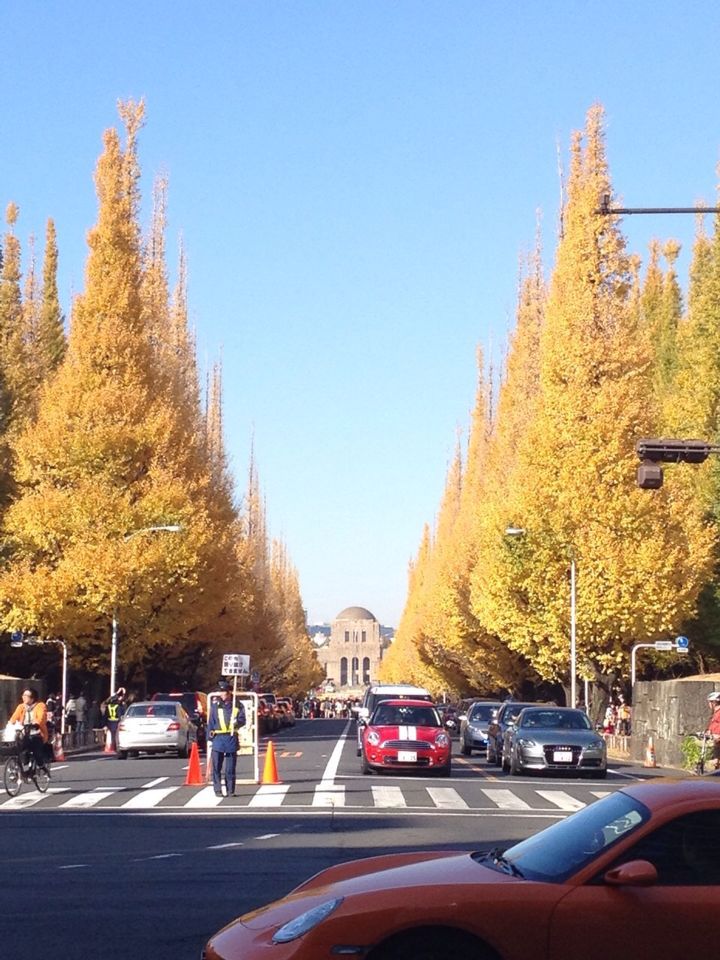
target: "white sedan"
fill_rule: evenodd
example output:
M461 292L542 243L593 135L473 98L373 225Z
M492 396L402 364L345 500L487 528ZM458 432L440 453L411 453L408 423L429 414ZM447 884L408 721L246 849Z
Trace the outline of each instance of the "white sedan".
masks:
M118 725L117 734L117 755L119 759L126 759L129 754L136 755L142 752L157 752L174 751L180 757L187 757L190 747L196 736L196 728L187 713L179 703L167 701L137 702L130 706Z

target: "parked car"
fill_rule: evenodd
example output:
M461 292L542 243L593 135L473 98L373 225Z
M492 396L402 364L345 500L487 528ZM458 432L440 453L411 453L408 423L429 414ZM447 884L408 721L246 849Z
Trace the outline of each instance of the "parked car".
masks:
M258 693L259 701L258 708L259 712L260 728L260 733L275 733L281 726L281 712L277 703L277 698L275 694L271 692Z
M487 752L488 746L488 726L495 718L501 705L500 701L474 701L469 706L466 713L460 715L460 724L459 733L461 754L467 756L471 755L473 750Z
M504 734L509 724L515 721L523 708L531 706L542 706L546 704L535 702L520 702L509 700L503 702L499 708L497 716L488 726L487 764L502 766L502 757Z
M362 703L357 710L357 756L361 756L362 750L362 744L363 728L376 708L377 704L384 700L397 698L420 700L433 703L433 698L429 691L421 687L403 684L377 684L369 687L365 690Z
M211 937L202 954L203 960L327 960L345 954L376 960L456 960L460 958L516 960L605 960L609 957L661 960L704 955L717 938L717 905L720 901L720 791L716 783L701 779L633 783L514 845L478 851L438 850L389 854L337 864L314 875L284 897L237 919Z
M157 692L150 698L153 702L159 700L177 702L181 704L196 727L196 738L199 749L205 750L207 743L207 720L208 716L207 703L207 694L199 691L177 691L168 693Z
M196 727L180 703L158 700L131 704L117 727L117 758L126 759L129 754L137 755L141 752L155 753L170 751L176 752L179 757L187 757L192 743L196 738Z
M516 720L505 729L502 758L503 768L513 774L520 774L531 771L543 772L558 771L587 773L596 778L605 778L607 774L607 756L605 739L594 730L585 712L574 707L529 707L522 710Z
M390 699L379 702L369 722L363 728L361 770L364 775L380 770L422 770L446 776L451 775L451 739L444 726L437 710L431 703L421 700L399 699Z
M295 714L293 704L291 698L281 697L277 697L277 704L278 708L281 712L281 724L284 726L295 726Z

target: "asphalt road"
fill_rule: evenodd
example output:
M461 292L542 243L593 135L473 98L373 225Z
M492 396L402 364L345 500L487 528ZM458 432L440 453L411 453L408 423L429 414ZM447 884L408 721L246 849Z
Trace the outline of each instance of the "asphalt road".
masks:
M0 914L0 941L4 957L50 950L58 956L161 960L197 959L206 937L237 915L283 895L308 876L337 862L393 850L450 848L471 849L506 845L531 834L632 779L662 774L615 763L607 781L573 781L555 778L512 778L486 765L480 757L458 758L453 777L438 780L412 776L361 776L351 727L343 721L305 721L273 739L281 785L271 788L248 782L239 785L239 796L216 801L203 787L184 787L187 761L152 757L123 761L100 754L72 758L54 769L51 793L41 798L27 786L15 801L0 798L0 826L3 853L0 874L6 904ZM242 761L240 776L250 780L253 771L250 759Z

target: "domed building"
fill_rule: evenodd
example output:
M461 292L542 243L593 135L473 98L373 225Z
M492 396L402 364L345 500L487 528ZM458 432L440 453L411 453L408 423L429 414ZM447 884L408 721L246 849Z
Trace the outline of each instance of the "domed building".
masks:
M358 606L351 606L341 611L332 622L329 641L317 649L317 659L324 667L327 679L334 682L336 689L363 687L376 679L379 665L387 643L382 639L379 621L368 609Z

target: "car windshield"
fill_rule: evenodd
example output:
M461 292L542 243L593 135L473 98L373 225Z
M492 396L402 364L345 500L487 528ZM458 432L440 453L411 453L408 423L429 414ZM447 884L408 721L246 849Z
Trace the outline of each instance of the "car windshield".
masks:
M498 721L505 724L516 722L520 713L525 707L534 706L534 704L520 703L516 703L506 706L505 708L498 717Z
M646 806L619 790L571 816L505 850L501 857L497 852L472 854L477 861L498 869L506 867L506 871L529 880L553 883L561 883L593 860L600 854L648 820L650 812Z
M432 707L404 706L395 706L387 704L381 704L377 709L370 724L379 726L398 725L406 725L432 727L440 727L441 723L437 713Z
M176 708L174 703L166 702L155 702L148 704L139 704L131 705L127 712L126 717L131 718L174 718L176 715Z
M586 715L581 710L562 710L554 709L542 710L534 709L532 710L525 710L519 718L521 728L541 728L585 730L591 729L591 724Z
M479 704L472 707L467 720L474 721L486 721L491 719L494 711L498 708L492 706L492 705Z

